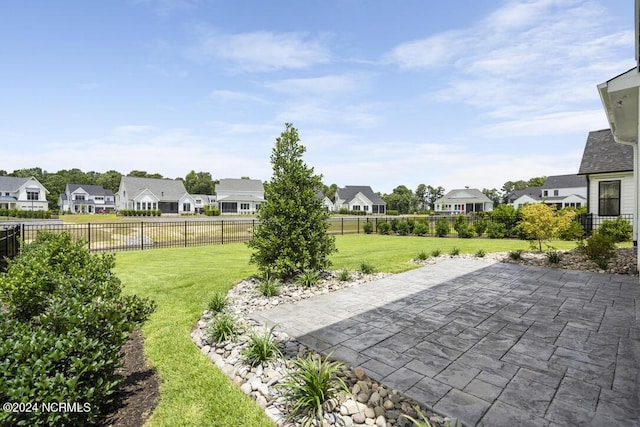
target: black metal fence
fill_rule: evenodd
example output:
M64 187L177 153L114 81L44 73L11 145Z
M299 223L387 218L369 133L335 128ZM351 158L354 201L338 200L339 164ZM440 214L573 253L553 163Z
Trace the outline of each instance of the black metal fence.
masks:
M75 240L83 240L91 251L114 251L143 250L153 248L165 248L245 242L249 240L258 221L254 219L220 219L211 220L186 220L74 224L32 224L26 223L18 227L18 234L27 243L33 241L39 232L44 230L52 232L69 232ZM348 217L330 217L328 234L339 235L363 233L365 224L370 222L373 234L379 232L380 224L384 222L389 223L395 227L401 222L408 222L412 224L412 228L419 223L426 225L426 236L440 235L450 237L459 236L454 227L457 216L423 216L407 217L367 216ZM587 236L605 220L612 218L583 215L575 219L582 224ZM475 230L479 230L481 221L486 229L491 222L502 222L503 219L486 216L477 216L471 215L466 217L467 222L474 225ZM440 234L436 225L438 221L447 223L446 234ZM632 223L633 215L624 215L621 217ZM17 250L17 238L15 243L7 243L13 250ZM514 217L503 222L515 221Z
M19 250L19 246L21 231L21 225L12 225L10 226L0 226L0 271L5 271L7 266L7 259L11 259L15 257Z
M620 218L628 221L631 226L633 226L633 214L624 214L617 217L605 217L596 215L596 214L589 213L578 216L576 220L582 225L586 235L591 235L593 231L597 229L604 221L613 220Z

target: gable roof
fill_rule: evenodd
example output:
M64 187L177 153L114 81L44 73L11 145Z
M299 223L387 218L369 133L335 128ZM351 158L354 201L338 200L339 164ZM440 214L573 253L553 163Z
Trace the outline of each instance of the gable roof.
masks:
M131 177L123 176L121 179L121 188L123 184L129 193L127 199L133 199L143 191L147 189L153 193L160 201L177 201L187 193L183 182L179 180Z
M480 202L493 202L478 189L470 189L466 188L464 189L455 189L450 191L446 194L439 200L444 200L467 199L474 199Z
M580 187L587 187L587 182L586 177L575 174L571 174L567 175L548 176L542 188L543 189L575 188Z
M366 197L375 205L386 205L383 199L375 193L373 191L370 186L346 186L343 188L339 188L336 192L336 197L350 203L358 193L362 193Z
M509 194L508 199L511 203L521 197L526 195L536 200L542 200L541 191L542 187L538 186L528 187L522 190L514 190Z
M610 129L605 129L589 132L578 174L583 175L600 173L633 171L633 161L634 155L632 146L616 143Z
M111 190L105 189L101 186L96 185L74 184L67 184L67 188L70 193L72 193L80 188L86 191L89 195L100 196L112 196L114 195Z
M0 176L0 191L10 192L14 192L20 189L24 185L30 181L33 180L39 184L47 194L48 190L34 177L18 177L4 176Z
M218 191L235 192L264 192L264 188L263 184L261 180L251 179L224 178L215 186L216 194Z

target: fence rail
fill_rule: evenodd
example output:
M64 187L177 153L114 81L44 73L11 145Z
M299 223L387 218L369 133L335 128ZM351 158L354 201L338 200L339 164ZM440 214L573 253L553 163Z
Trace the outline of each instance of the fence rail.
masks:
M27 243L32 242L40 231L69 232L75 240L83 240L91 251L115 251L144 250L154 248L163 248L235 243L249 241L259 220L238 218L203 221L188 220L182 221L158 221L74 224L35 224L23 223L12 235L20 237ZM408 216L398 217L376 216L359 216L355 217L333 217L329 219L328 234L339 235L363 233L364 223L371 222L374 234L382 222L407 221L420 222L428 225L427 237L436 235L436 222L444 220L449 224L446 236L453 237L457 236L454 226L457 216ZM588 235L604 221L613 218L601 217L588 214L576 218ZM9 257L14 256L17 249L17 237L13 241L0 239L0 245ZM477 221L492 222L500 219L472 215L467 217L468 222L477 226ZM632 223L633 215L620 216ZM14 252L7 252L9 247Z

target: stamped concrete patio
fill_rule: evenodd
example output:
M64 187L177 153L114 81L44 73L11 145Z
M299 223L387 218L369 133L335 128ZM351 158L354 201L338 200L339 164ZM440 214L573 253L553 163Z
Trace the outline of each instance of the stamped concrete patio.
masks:
M324 354L333 352L333 357L354 366L362 366L371 377L399 390L437 412L457 418L469 426L581 426L585 425L640 426L640 402L638 391L640 372L640 289L637 277L590 273L497 263L474 259L451 259L436 264L310 299L256 313L254 319L279 326L301 342Z

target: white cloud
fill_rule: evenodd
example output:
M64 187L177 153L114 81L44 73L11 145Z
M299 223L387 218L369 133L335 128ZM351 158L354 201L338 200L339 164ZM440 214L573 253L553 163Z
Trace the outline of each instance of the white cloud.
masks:
M457 53L464 49L465 42L468 42L464 33L457 31L453 31L435 35L422 40L411 41L400 45L393 49L385 58L387 62L398 63L401 67L410 69L421 68L432 68L445 65L444 63L455 57Z
M244 102L266 104L269 102L264 99L254 94L243 92L223 90L215 90L210 93L209 98L213 100L229 102Z
M364 77L351 75L328 75L320 77L287 79L267 82L263 86L273 90L298 96L306 96L310 95L319 96L330 96L341 95L358 90L363 84Z
M290 32L286 33L279 33L262 31L234 34L221 34L204 27L200 27L198 45L189 50L189 56L202 60L210 60L217 59L230 62L232 68L245 71L264 72L285 69L297 69L306 68L314 65L326 63L330 60L329 50L318 40L312 39L306 34Z

